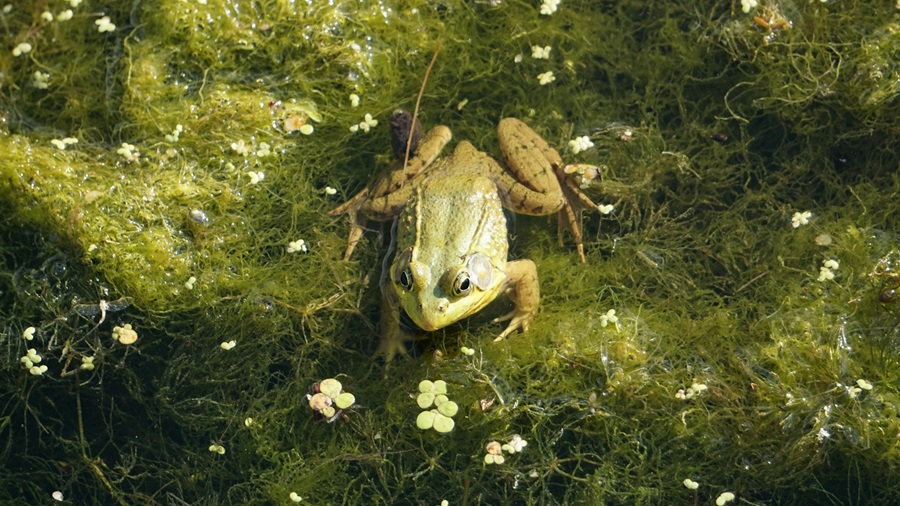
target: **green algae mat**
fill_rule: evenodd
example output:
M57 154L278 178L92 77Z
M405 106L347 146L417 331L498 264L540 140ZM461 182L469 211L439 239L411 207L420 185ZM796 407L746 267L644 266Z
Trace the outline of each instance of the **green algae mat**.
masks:
M0 425L0 501L4 504L280 504L887 504L900 502L900 230L900 122L900 9L891 2L838 1L358 0L171 0L120 2L49 0L0 4ZM558 245L555 219L517 216L511 235L512 257L534 259L541 281L541 306L530 331L493 344L509 304L500 300L475 317L433 333L388 365L376 357L382 257L388 249L389 226L370 222L350 261L342 261L350 222L326 214L369 183L392 160L389 121L395 109L413 109L427 65L440 46L418 113L426 127L442 124L480 149L498 156L496 125L502 117L520 117L573 164L573 178L600 207L582 214L587 264L580 263L570 236Z

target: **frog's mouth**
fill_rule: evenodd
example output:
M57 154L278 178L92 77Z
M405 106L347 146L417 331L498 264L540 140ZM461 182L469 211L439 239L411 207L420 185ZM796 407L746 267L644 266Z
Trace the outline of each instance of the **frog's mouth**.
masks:
M416 322L417 324L423 331L430 332L441 329L451 323L450 321L444 322L436 322L429 320L424 320L426 321Z
M462 300L452 301L447 298L431 299L430 303L426 303L421 300L417 301L418 309L415 316L406 310L408 315L418 327L427 332L438 330L475 314L491 301L490 292L479 292L471 294Z

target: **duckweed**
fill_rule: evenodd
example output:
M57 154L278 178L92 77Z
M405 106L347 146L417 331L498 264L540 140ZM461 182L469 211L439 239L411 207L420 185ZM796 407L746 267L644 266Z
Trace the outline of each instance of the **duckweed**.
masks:
M0 361L0 503L44 504L52 490L79 504L281 504L301 498L334 504L525 504L709 504L727 500L760 503L897 503L900 418L900 288L898 236L898 30L893 2L758 2L744 13L740 2L446 1L372 2L178 1L103 4L53 1L11 3L0 10L0 331L5 360ZM491 344L501 328L489 321L509 309L502 303L418 342L418 357L386 365L371 359L377 334L380 266L387 229L369 223L352 262L340 261L349 224L325 213L363 187L391 158L387 119L397 107L412 109L428 60L442 46L418 111L425 125L448 124L456 136L496 155L496 123L505 116L521 117L583 171L578 182L609 212L583 215L587 266L580 265L570 240L559 247L553 224L544 218L516 217L511 254L536 261L543 301L530 333ZM353 401L338 389L332 405L353 404L351 415L326 425L307 408L309 385L336 372L352 379ZM484 443L515 434L529 442L526 451L486 467ZM434 381L427 404L415 380L442 377L453 385L452 399L431 408L440 393ZM455 423L447 436L414 428L422 408L433 424ZM141 338L127 347L109 337L132 325ZM131 305L99 315L100 302L127 299Z

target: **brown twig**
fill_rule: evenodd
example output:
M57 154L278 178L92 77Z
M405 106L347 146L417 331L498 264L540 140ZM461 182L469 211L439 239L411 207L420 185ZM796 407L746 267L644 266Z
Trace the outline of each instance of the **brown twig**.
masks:
M418 94L413 113L412 122L407 140L403 166L404 173L408 163L410 153L410 149L415 128L414 128L417 117L420 104L428 78L437 58L442 46L439 41L437 47L427 68Z

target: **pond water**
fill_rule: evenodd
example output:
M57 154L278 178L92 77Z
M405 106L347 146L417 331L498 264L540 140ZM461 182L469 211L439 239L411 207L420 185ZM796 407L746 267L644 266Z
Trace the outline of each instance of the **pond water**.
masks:
M53 0L0 6L0 337L5 351L0 380L0 499L5 504L443 504L886 504L898 501L898 330L897 167L900 30L895 6L843 1L813 2L462 1L164 0L126 3ZM571 235L558 244L555 219L516 216L510 256L536 262L542 304L529 331L492 343L504 326L490 321L511 308L505 300L409 345L410 356L387 363L375 356L379 323L381 260L388 248L389 223L368 222L350 261L343 260L350 221L327 213L361 190L391 162L390 118L397 108L412 110L435 52L417 113L425 128L446 124L459 139L499 158L496 124L504 117L519 117L593 180L574 172L571 177L601 207L581 212L586 262L580 263Z

